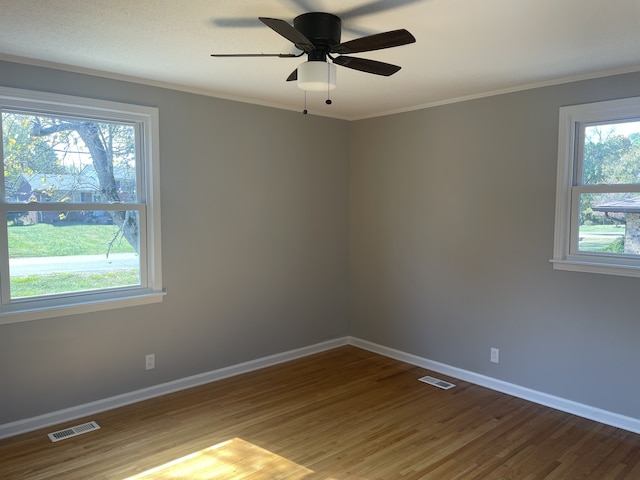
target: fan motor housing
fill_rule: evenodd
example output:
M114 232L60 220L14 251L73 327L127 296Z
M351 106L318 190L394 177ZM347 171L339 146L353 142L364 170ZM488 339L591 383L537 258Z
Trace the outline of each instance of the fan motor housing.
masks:
M328 51L330 48L340 44L341 32L341 19L333 14L318 12L312 12L298 15L294 20L294 28L303 34L320 50Z

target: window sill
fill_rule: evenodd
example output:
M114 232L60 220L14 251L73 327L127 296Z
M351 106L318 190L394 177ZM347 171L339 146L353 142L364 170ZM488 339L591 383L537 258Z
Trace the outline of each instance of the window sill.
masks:
M640 266L620 264L605 263L571 260L562 260L552 259L553 268L557 270L561 270L577 272L605 274L619 276L636 277L640 277Z
M84 301L80 300L70 303L68 298L66 303L57 305L47 301L35 302L16 303L8 306L0 307L0 324L6 324L87 313L162 302L166 292L146 290L127 295L120 295L114 298L88 298Z

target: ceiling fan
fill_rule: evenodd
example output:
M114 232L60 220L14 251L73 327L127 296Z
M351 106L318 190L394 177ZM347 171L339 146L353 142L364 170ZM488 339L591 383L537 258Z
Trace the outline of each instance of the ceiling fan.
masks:
M405 28L366 36L341 43L341 20L337 15L319 12L309 12L295 17L292 25L283 20L265 17L258 17L261 22L294 44L301 53L293 54L287 53L212 54L211 57L264 57L268 56L284 58L299 57L306 53L309 59L290 74L286 81L298 81L298 86L304 90L319 91L335 88L335 65L382 76L390 76L400 70L400 66L374 60L349 56L347 54L361 53L405 45L417 41Z

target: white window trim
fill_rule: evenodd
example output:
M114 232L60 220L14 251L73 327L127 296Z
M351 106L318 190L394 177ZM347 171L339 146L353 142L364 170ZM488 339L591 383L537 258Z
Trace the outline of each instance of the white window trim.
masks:
M48 299L36 299L32 301L22 301L0 306L0 324L11 323L99 311L161 302L165 293L162 288L161 247L160 181L159 168L159 116L157 108L151 107L19 89L0 87L0 104L4 107L14 107L38 112L58 114L62 112L81 116L94 117L98 116L107 120L121 121L126 120L133 121L143 126L144 150L144 190L141 194L148 211L145 222L144 235L141 227L141 241L145 242L146 257L141 259L141 275L146 275L146 287L73 295ZM0 229L1 234L6 244L6 229ZM7 207L0 212L6 216ZM7 206L2 195L3 208Z
M572 203L575 192L588 187L574 187L573 182L577 158L576 151L579 147L578 136L580 125L592 123L612 122L626 120L637 120L640 116L640 97L631 98L587 104L561 107L559 117L559 130L556 199L556 209L553 258L551 259L554 269L578 272L583 272L635 277L640 277L640 258L633 258L629 256L578 252L573 252L571 234L577 230L577 219L573 218ZM596 185L590 189L598 189ZM625 191L629 190L628 185Z

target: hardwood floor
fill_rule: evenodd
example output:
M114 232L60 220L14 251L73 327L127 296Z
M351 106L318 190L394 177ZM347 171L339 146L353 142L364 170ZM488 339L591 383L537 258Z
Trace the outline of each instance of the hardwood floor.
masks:
M640 479L640 436L440 375L432 374L458 385L447 391L417 381L429 371L352 347L343 347L305 358L96 415L43 431L33 432L0 441L0 479L121 479L260 480L264 479L319 480L435 479L440 480L533 479ZM102 429L51 444L45 433L95 419Z

